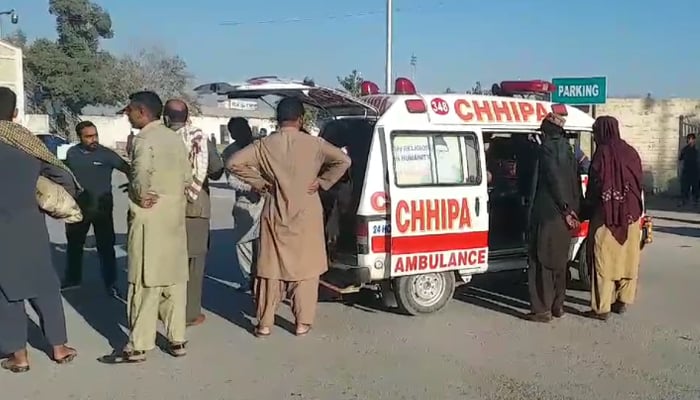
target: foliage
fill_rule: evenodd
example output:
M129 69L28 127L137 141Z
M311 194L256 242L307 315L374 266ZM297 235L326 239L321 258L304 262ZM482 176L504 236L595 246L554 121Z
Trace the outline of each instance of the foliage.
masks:
M341 78L339 75L337 78L338 81L345 90L349 93L354 96L360 96L361 89L361 85L363 81L361 76L357 70L353 70L350 74Z
M131 92L144 89L156 90L163 98L180 97L189 102L195 112L199 109L192 94L184 92L191 77L183 60L160 49L144 49L132 55L116 57L100 47L101 40L113 38L112 22L109 14L92 0L49 0L49 13L56 18L57 41L41 38L27 44L26 37L19 31L11 38L12 42L24 49L24 73L27 112L49 113L52 129L60 133L72 132L69 126L76 121L83 108L89 105L100 106L114 106L122 104Z
M446 94L450 94L455 93L455 91L449 87L445 89L444 93Z
M484 94L484 92L482 89L481 82L479 81L477 81L473 87L465 93L470 94Z
M126 99L130 93L142 90L150 90L156 92L165 101L172 98L178 98L187 102L192 112L196 114L200 110L195 93L187 89L193 76L188 72L186 62L177 55L171 55L164 49L160 47L143 48L132 55L127 55L117 60L114 71L109 78L112 84L113 96L119 99Z

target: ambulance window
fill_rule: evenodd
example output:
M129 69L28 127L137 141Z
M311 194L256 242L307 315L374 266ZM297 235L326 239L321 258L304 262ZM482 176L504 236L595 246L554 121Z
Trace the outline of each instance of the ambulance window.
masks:
M394 164L395 181L397 186L411 186L476 185L480 183L480 174L478 164L477 137L471 133L422 133L395 132L391 135Z

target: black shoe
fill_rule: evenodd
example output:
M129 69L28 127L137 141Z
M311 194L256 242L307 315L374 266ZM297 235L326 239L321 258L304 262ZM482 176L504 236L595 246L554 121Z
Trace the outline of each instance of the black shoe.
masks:
M616 313L617 314L624 314L627 310L627 306L625 303L621 302L617 301L619 302L614 303L611 308L612 308L612 312Z
M553 309L552 312L552 316L555 318L562 318L566 314L563 308L559 308L557 309Z
M600 314L596 313L592 310L591 310L584 313L583 312L583 316L588 318L595 319L601 321L606 321L610 318L610 313L604 313Z

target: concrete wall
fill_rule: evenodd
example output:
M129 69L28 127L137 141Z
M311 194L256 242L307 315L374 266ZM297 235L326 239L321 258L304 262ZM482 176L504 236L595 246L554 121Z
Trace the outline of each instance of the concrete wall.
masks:
M123 149L126 143L127 137L131 131L131 127L126 116L92 116L87 115L79 117L83 120L90 120L95 124L98 130L101 144L114 149ZM226 126L228 122L228 117L223 117L198 116L192 118L193 125L199 128L205 133L209 135L213 133L216 135L217 143L228 143L230 140ZM26 126L35 133L46 133L49 129L49 123L48 116L42 115L29 114L25 116ZM265 128L268 133L274 130L276 124L270 120L265 119L249 118L248 120L254 131Z
M665 100L643 99L608 99L607 105L597 106L596 116L609 115L614 116L620 121L622 137L640 153L645 173L645 184L648 190L655 193L674 192L678 190L678 158L681 140L681 117L687 116L700 115L700 99L671 99Z

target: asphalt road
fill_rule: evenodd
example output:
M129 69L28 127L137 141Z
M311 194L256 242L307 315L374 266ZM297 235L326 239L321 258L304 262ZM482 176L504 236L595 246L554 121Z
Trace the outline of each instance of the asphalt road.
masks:
M700 223L699 214L657 211L655 243L644 251L638 301L627 315L602 323L574 315L587 309L588 293L569 291L570 312L564 319L549 325L532 324L519 318L527 312L526 291L512 275L486 276L459 290L454 300L440 313L425 317L407 317L379 310L370 296L362 296L353 304L334 301L321 303L315 328L310 336L298 339L283 328L291 318L287 309L281 312L281 325L270 338L259 340L250 335L251 299L233 289L237 278L233 244L227 240L227 230L231 225L229 193L224 189L213 189L212 249L205 288L206 324L190 330L189 356L176 360L156 350L143 365L106 366L95 360L124 339L125 306L101 293L97 260L94 249L87 251L85 288L64 294L70 342L81 352L72 365L56 366L39 350L44 346L36 327L30 327L32 372L22 375L0 373L0 399L233 399L237 400L462 399L626 399L700 399L700 271L698 267ZM125 203L119 195L116 210L120 263L124 266ZM59 267L63 266L65 239L61 225L48 221Z

